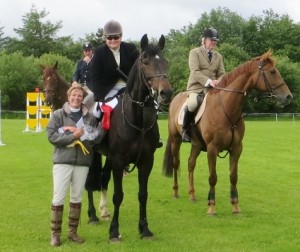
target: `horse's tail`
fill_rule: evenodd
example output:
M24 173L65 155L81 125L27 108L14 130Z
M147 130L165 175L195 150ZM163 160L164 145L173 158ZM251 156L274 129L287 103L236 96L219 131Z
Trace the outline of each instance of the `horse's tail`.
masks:
M169 135L166 146L164 155L163 168L163 175L167 177L173 177L173 168L174 170L173 163L173 158L174 158L173 154L171 150L171 139L170 135Z

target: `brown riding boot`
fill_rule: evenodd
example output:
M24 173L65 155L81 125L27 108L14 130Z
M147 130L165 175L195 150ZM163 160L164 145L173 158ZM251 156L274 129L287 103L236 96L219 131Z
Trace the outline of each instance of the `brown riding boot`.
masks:
M62 223L63 211L64 206L62 205L56 206L52 205L51 208L51 240L50 245L55 247L60 246L61 242L60 243L61 227Z
M83 243L86 241L77 235L77 231L79 223L81 211L81 203L74 203L70 202L69 222L68 227L69 227L69 231L68 238L73 241L79 243Z

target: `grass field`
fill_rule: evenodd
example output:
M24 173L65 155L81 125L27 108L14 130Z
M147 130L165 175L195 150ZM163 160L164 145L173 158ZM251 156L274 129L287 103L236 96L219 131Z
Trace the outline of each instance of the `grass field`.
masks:
M87 224L87 197L84 197L82 218L78 233L86 239L86 243L81 245L73 244L67 240L67 199L63 225L62 246L53 250L58 251L175 251L286 251L300 251L300 168L299 145L300 121L267 122L247 121L244 142L244 150L240 160L238 184L241 214L237 216L232 215L229 194L228 158L218 160L218 183L216 189L216 205L217 215L213 217L206 216L207 207L208 179L206 156L203 152L198 159L195 175L195 183L197 199L195 204L188 200L187 161L190 144L183 144L181 150L180 197L179 199L172 199L172 179L163 177L162 170L163 148L157 150L155 163L149 182L148 213L149 228L155 233L155 240L139 240L138 229L137 171L124 178L124 199L120 213L120 231L124 240L118 244L108 244L108 234L109 222L103 222L99 225L91 226ZM0 196L1 200L0 229L0 251L53 251L49 244L50 232L50 209L52 193L52 146L48 143L45 133L23 133L25 126L25 120L4 119L2 123L2 142L7 145L0 147ZM167 139L167 121L159 120L162 139ZM109 199L112 195L112 180L109 189ZM111 201L108 207L112 213L113 207ZM98 205L98 198L94 201Z

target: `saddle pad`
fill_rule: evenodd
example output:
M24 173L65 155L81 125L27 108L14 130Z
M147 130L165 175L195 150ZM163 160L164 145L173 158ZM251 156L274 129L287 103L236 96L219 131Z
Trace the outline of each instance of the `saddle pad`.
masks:
M196 116L195 117L195 122L194 122L195 124L199 121L203 114L205 110L206 104L206 99L207 95L206 94L201 105L197 112ZM183 104L178 115L178 124L182 126L183 125L183 121L184 115L185 114L184 109L187 105L187 99Z

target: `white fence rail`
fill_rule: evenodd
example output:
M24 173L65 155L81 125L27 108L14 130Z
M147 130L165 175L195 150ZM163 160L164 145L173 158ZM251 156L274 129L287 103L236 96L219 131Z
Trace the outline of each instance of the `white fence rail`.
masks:
M249 119L248 118L253 120L257 119L258 120L262 119L266 119L274 121L287 120L297 121L300 120L300 113L248 113L250 114L245 114L243 115L245 120Z

